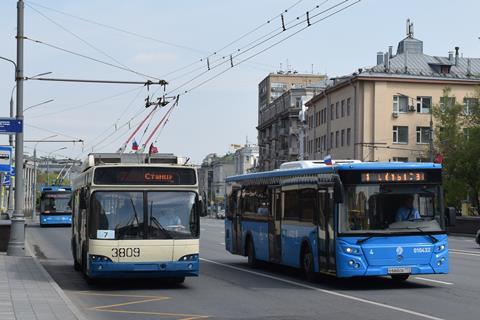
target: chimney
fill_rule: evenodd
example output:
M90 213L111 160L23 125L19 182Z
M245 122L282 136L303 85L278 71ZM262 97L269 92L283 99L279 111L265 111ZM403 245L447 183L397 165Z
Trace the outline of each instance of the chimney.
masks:
M378 53L377 51L377 62L376 64L378 65L383 64L384 59L383 58L383 52L379 51Z
M388 49L389 57L390 58L394 57L393 56L393 46L389 46L389 51Z
M457 45L455 48L455 66L458 66L459 52L459 48Z
M385 53L384 56L384 67L386 71L389 71L390 63L389 53Z
M448 54L448 60L451 62L453 62L453 51L449 51Z

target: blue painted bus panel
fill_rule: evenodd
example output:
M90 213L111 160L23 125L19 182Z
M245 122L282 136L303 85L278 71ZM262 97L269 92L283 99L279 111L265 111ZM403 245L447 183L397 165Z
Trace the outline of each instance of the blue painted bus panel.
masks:
M297 224L288 224L288 221L284 221L282 224L281 232L282 264L294 267L300 267L300 262L301 246L304 241L308 241L310 245L314 258L315 271L318 271L318 267L317 242L317 228L314 226L301 226Z
M269 252L268 221L242 221L242 242L243 252L245 252L246 237L248 232L250 233L253 239L254 247L255 251L256 259L264 261L269 261Z
M366 237L343 237L337 238L336 252L337 264L337 276L341 277L364 276L381 276L388 275L388 268L403 267L411 268L411 274L437 274L448 273L449 269L448 248L448 240L447 235L432 235L440 241L434 244L430 238L422 235L403 236L373 237L360 245L356 245L357 241Z
M41 214L40 217L40 225L71 225L72 221L72 219L71 214L61 214L49 215Z

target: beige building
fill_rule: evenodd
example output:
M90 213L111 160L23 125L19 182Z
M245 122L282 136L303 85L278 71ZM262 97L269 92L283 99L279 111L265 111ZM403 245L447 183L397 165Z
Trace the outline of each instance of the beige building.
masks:
M460 58L458 47L446 57L432 56L424 54L422 41L415 39L412 32L407 32L407 37L399 43L396 54L392 54L392 47L385 53L381 52L377 53L377 65L369 69L361 70L349 76L333 79L327 87L308 102L307 118L306 159L322 159L329 154L335 159L359 159L365 161L426 161L435 155L435 150L430 151L430 137L431 109L433 105L447 106L455 101L464 104L466 113L471 105L479 102L472 97L475 87L480 84L480 58ZM451 88L452 99L443 102L443 90L447 87Z

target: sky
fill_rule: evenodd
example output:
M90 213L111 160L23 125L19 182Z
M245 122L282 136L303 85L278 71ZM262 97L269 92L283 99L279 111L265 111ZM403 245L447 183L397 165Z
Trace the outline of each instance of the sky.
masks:
M414 24L415 37L423 41L425 54L445 56L457 45L464 57L480 57L480 31L476 28L480 1L468 0L449 1L445 0L363 0L349 8L315 24L290 38L243 63L237 63L300 28L292 27L264 44L233 59L235 67L229 68L229 62L219 65L223 56L236 55L254 41L281 28L280 13L291 7L283 16L287 26L312 8L311 16L342 1L308 0L231 1L221 0L137 0L133 1L121 0L37 0L27 3L25 10L25 36L114 65L122 65L131 70L168 81L166 92L154 86L107 84L86 84L28 80L24 83L24 108L52 99L55 101L25 111L25 139L43 139L56 134L51 140L84 140L84 143L38 143L37 150L39 156L50 155L84 159L89 152L116 152L148 112L144 99L149 95L152 99L164 94L182 94L166 125L153 139L160 152L169 152L189 157L193 163L199 163L209 153L223 154L232 150L231 144L257 143L257 107L258 83L270 73L289 69L304 73L326 74L330 77L344 75L375 64L377 51L386 51L391 44L395 50L399 41L405 37L405 22L408 17ZM40 73L53 72L45 77L133 81L144 82L146 77L26 40L25 45L25 75L30 77ZM0 56L16 60L16 0L0 0ZM10 94L14 84L14 66L0 59L0 116L8 117ZM140 145L167 111L168 106L157 111L134 136ZM47 9L53 9L142 36L135 36ZM33 154L34 143L25 143L25 153ZM195 86L223 71L221 75L190 91ZM219 50L252 30L250 34L223 50ZM8 136L0 136L0 144L8 144ZM312 22L324 17L326 13L312 18ZM211 70L207 71L206 56L211 64ZM186 86L171 92L186 82ZM130 142L126 151L132 151ZM189 65L185 70L174 71Z

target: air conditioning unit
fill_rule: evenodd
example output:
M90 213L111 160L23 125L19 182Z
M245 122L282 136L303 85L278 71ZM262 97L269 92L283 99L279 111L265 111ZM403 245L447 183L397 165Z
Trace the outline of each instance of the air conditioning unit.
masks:
M398 112L392 112L392 117L394 118L398 118L399 114Z
M415 112L416 110L415 106L409 106L409 112Z

